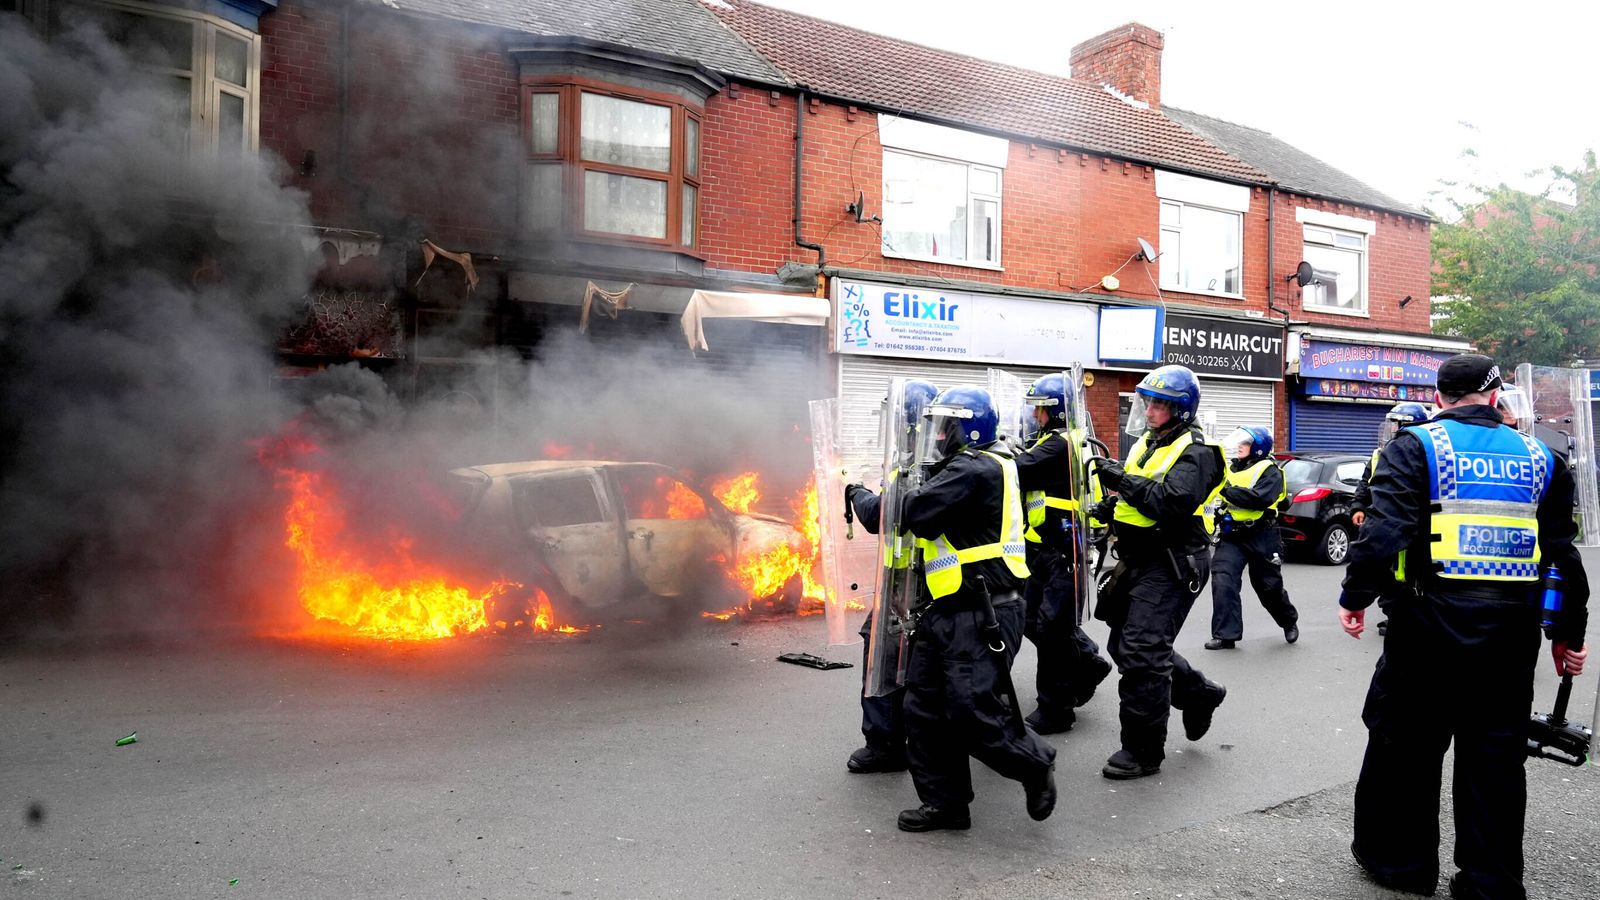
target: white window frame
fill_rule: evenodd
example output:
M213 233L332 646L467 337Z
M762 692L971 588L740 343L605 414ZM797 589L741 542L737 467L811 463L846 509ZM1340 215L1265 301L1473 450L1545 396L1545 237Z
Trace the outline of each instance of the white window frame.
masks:
M1359 257L1360 307L1354 309L1310 301L1311 295L1321 300L1322 292L1319 286L1313 295L1302 293L1302 307L1305 311L1370 319L1370 253L1371 237L1377 228L1374 222L1356 217L1303 208L1296 209L1296 220L1302 224L1303 259L1304 245L1309 244L1357 253ZM1360 247L1342 246L1338 243L1339 237L1359 239Z
M880 231L880 249L884 257L998 271L1003 271L1004 168L955 158L894 147L884 146L883 153L886 160L891 154L914 158L922 158L965 167L967 176L966 201L968 258L964 259L907 253L892 248L886 233L890 230L888 219L888 203L884 203L885 220ZM976 201L992 202L995 206L995 219L997 226L995 237L995 257L992 261L969 258L977 237L974 231L977 223L972 213ZM997 190L993 193L973 190L973 175L975 171L994 174ZM887 171L888 166L884 165L883 197L888 197Z
M1171 199L1160 199L1161 207L1173 206L1179 209L1179 226L1161 224L1159 253L1162 263L1159 276L1162 290L1240 300L1244 300L1244 281L1243 212ZM1236 260L1238 275L1239 290L1234 292L1182 286L1176 280L1181 268L1184 250L1182 235L1186 210L1199 209L1232 217L1235 229L1235 241L1238 252Z
M189 154L214 152L220 145L218 132L220 95L224 93L244 100L244 132L241 143L244 153L258 152L261 93L261 35L217 16L172 6L128 0L77 0L76 4L52 3L51 8L65 10L77 5L115 10L149 17L186 22L194 30L190 68L186 71L152 66L143 67L145 71L187 77L190 82L190 125L186 150ZM217 32L246 43L247 51L245 85L240 87L215 76ZM24 8L42 10L40 0L23 0Z

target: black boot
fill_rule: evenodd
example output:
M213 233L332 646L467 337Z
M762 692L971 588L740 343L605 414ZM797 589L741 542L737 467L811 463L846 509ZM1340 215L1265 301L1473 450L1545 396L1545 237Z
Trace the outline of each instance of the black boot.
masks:
M1037 734L1044 735L1063 733L1071 730L1075 722L1075 713L1069 709L1063 713L1053 713L1047 714L1042 707L1027 715L1025 723Z
M1204 697L1191 700L1181 714L1187 739L1191 741L1200 740L1208 731L1211 726L1214 713L1224 700L1227 692L1225 687L1207 682L1207 692Z
M1204 643L1204 649L1209 650L1230 649L1234 649L1237 641L1230 639L1215 638Z
M1296 643L1300 635L1297 623L1294 623L1284 629L1284 636L1287 643L1292 644Z
M1052 765L1044 771L1043 777L1035 781L1024 783L1028 814L1034 821L1042 821L1050 816L1056 804L1057 794Z
M858 749L847 759L847 768L850 773L861 774L898 772L907 770L907 762L903 752L881 749L869 745Z
M1145 764L1141 762L1128 750L1122 749L1111 755L1102 770L1103 777L1118 780L1134 779L1156 774L1160 771L1160 763Z
M1100 683L1110 675L1114 668L1110 662L1098 656L1094 656L1087 667L1093 674L1081 679L1075 690L1074 705L1080 707L1084 705L1091 699Z
M900 830L910 832L923 832L946 829L953 830L965 830L970 828L971 822L968 807L962 807L943 810L924 804L918 808L903 811L898 815L897 825Z

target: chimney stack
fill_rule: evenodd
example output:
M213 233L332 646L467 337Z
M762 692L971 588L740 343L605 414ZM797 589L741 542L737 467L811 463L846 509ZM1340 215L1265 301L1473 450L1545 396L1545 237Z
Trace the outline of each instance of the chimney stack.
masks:
M1164 37L1159 31L1137 23L1127 23L1072 47L1070 58L1071 78L1105 85L1133 100L1142 102L1157 110L1160 105L1160 68Z

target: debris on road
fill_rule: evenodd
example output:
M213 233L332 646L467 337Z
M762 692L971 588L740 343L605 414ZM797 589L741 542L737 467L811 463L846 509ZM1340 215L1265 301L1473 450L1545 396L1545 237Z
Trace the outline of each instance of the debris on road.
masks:
M775 659L779 661L824 670L853 667L853 663L838 661L831 661L809 653L791 653L783 653Z
M121 747L130 745L137 742L137 732L134 732L125 737L119 739L115 742L115 746Z

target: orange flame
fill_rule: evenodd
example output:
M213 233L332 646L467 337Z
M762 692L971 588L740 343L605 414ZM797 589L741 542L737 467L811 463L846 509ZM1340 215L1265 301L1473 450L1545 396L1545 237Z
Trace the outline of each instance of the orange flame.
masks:
M704 500L691 489L681 482L674 481L666 494L667 518L677 520L705 518L707 514ZM666 481L665 475L658 481Z
M712 493L731 511L737 513L748 513L751 507L761 499L761 493L759 487L759 473L751 471L713 483Z
M564 444L553 441L549 441L544 444L543 451L544 457L548 459L566 459L571 458L573 451L572 445Z
M263 453L263 461L275 465L278 488L289 496L285 511L286 545L297 554L298 596L303 607L316 618L335 621L366 637L426 641L486 629L485 603L516 586L513 582L497 581L476 590L458 583L447 572L413 558L413 539L406 534L390 533L385 547L367 548L346 535L346 520L337 489L319 472L298 468L285 460L297 450L286 443ZM363 558L372 553L382 558Z

